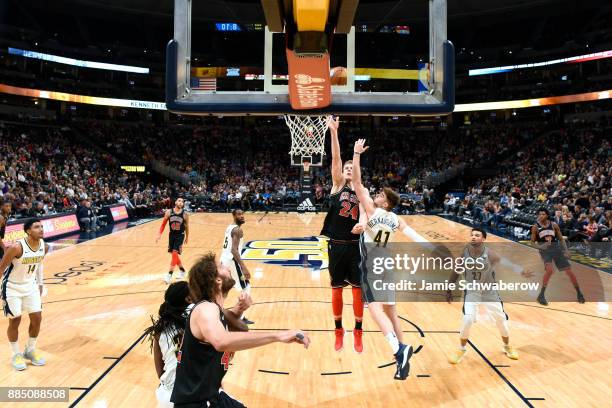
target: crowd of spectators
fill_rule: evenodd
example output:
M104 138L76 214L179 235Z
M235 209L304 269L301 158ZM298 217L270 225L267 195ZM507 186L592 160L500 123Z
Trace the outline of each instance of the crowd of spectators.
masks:
M217 210L240 208L244 210L266 210L298 204L301 198L300 183L300 169L289 165L290 134L283 120L275 118L251 120L245 124L239 119L227 119L222 123L215 119L194 125L170 125L162 127L148 124L121 124L106 122L81 124L84 132L107 151L128 153L139 160L171 170L186 187L186 193L210 208ZM506 156L527 140L537 136L543 125L528 123L500 128L494 125L476 126L450 130L445 128L420 128L396 124L392 121L374 126L348 121L342 124L340 135L341 149L344 161L352 156L352 144L358 137L366 137L371 148L364 158L363 171L364 183L374 191L385 185L391 186L401 193L406 211L429 210L439 206L434 188L451 177L455 176L466 166L478 166L496 158ZM311 167L313 175L312 193L317 205L325 209L331 188L329 137L327 138L326 155L323 167Z
M108 153L92 151L90 147L75 142L69 129L57 127L18 124L7 122L1 122L0 130L0 201L12 203L12 217L41 217L74 210L79 211L83 219L82 225L84 229L94 229L98 227L95 221L97 211L100 207L124 202L131 216L145 216L163 205L163 200L168 197L169 183L162 183L158 185L147 183L137 176L121 171L119 162Z
M41 216L76 210L83 229L96 229L101 221L96 218L96 210L105 205L124 203L131 217L144 217L171 206L171 197L185 196L195 210L227 211L236 208L267 211L291 208L301 202L300 169L289 165L290 136L283 121L275 118L249 121L212 119L190 124L155 125L146 123L80 122L65 128L8 122L0 124L0 200L12 202L14 216ZM503 226L517 212L543 205L548 207L565 234L572 239L608 240L612 213L611 173L612 169L612 147L608 135L610 123L577 123L553 126L545 123L529 122L502 125L494 123L448 128L420 128L397 124L391 120L374 125L348 121L342 124L340 138L344 161L351 157L353 140L364 136L371 147L364 157L363 180L373 193L384 186L391 186L401 193L401 204L397 211L404 214L419 213L443 207L446 212L495 227ZM446 178L458 175L465 168L495 168L496 176L481 178L462 195L447 194L442 203L434 189ZM320 209L325 210L331 188L330 157L326 155L323 167L313 169L312 195ZM174 170L168 174L126 173L120 164L144 164L147 169L161 168Z
M564 235L573 241L596 241L609 240L612 230L612 144L609 136L610 124L605 122L569 124L521 148L516 155L499 164L500 172L494 177L481 180L461 198L448 193L444 201L444 211L460 216L469 215L471 220L495 227L507 224L518 211L533 211L543 206L549 209L550 215L559 225Z

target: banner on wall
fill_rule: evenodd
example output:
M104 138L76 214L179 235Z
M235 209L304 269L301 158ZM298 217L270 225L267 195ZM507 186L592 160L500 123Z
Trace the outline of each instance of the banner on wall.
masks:
M519 100L511 100L475 103L456 104L454 112L463 112L489 110L517 109L571 103L586 102L601 100L612 99L612 89L600 91L549 97ZM164 102L143 101L135 100L106 98L71 94L66 93L25 88L16 87L0 83L0 93L10 94L14 95L79 103L120 107L143 109L166 110L166 106Z
M44 239L50 238L74 232L80 230L76 215L74 214L68 214L66 215L56 216L40 220L42 221L44 232ZM11 222L6 228L5 237L2 241L6 244L11 244L22 238L26 237L26 233L23 229L23 225L27 220L28 218L14 222Z
M125 220L129 218L128 214L127 209L124 204L114 206L110 207L110 211L114 222L117 222Z

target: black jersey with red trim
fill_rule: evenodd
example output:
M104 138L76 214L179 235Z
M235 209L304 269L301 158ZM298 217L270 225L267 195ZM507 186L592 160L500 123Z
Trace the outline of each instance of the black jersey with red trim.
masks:
M359 222L359 201L354 190L351 189L347 183L341 190L334 194L330 195L330 207L327 216L326 216L321 234L335 240L358 241L359 236L351 233L352 228Z
M175 212L173 207L169 219L170 230L170 234L183 234L185 230L184 217L184 210L182 210L178 213Z
M222 380L228 369L230 361L234 353L217 351L211 344L201 341L194 336L190 327L190 319L197 304L191 310L187 319L181 347L178 357L178 362L174 387L170 400L176 404L195 403L211 400L218 395ZM219 308L219 319L227 331L228 326L221 308Z
M558 241L554 227L553 222L549 222L547 226L543 226L538 222L536 222L537 234L536 238L538 242L543 243L547 242L550 243L554 243L558 242Z

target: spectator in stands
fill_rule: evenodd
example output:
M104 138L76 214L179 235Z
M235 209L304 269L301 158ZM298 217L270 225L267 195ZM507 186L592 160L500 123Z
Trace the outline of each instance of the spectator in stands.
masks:
M269 190L266 190L264 194L262 195L263 205L265 211L269 211L270 210L273 203L273 200L272 195Z
M126 193L121 193L121 198L118 202L124 204L130 218L131 219L135 218L136 214L136 208L134 204L131 201Z
M588 216L588 222L584 229L586 233L587 239L588 240L590 241L593 237L595 237L598 231L599 227L599 225L596 220L594 216Z
M493 219L493 224L497 229L504 221L506 216L511 215L511 211L507 206L497 203L495 207L495 213Z
M324 205L324 201L325 197L324 195L323 188L319 183L315 187L315 197L314 195L316 205L320 208Z
M593 212L593 216L597 224L603 224L605 220L605 214L603 208L604 207L596 207Z
M588 209L590 206L590 200L589 200L587 192L581 192L579 198L578 198L575 203L577 207L578 206L582 209Z
M455 207L457 202L457 198L452 195L454 194L446 194L445 199L443 204L445 213L455 213Z
M147 207L144 201L144 199L141 193L136 192L133 196L134 213L136 218L140 218L145 216L146 207Z
M600 237L602 242L608 242L612 240L612 210L608 210L606 213L606 219L603 226L601 227L599 231ZM609 250L612 251L612 248Z
M91 201L87 200L83 200L82 205L78 210L77 215L78 220L81 228L88 232L99 229L97 225L97 217L94 210L91 207Z
M31 214L31 216L38 218L41 218L48 214L48 210L46 209L45 204L41 201L36 201L35 205Z
M262 210L264 205L263 200L262 194L260 192L256 192L253 196L252 198L251 205L254 211Z
M555 213L552 221L556 223L560 228L562 232L565 228L565 221L563 215L563 211L561 210L555 210Z

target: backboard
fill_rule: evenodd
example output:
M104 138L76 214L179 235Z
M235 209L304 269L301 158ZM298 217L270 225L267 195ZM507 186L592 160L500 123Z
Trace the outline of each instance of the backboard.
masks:
M339 73L347 78L336 78L337 84L332 86L332 101L330 106L320 110L293 110L289 102L289 88L287 84L287 69L280 57L284 54L284 33L272 33L267 26L262 27L263 45L257 67L239 67L217 66L213 71L209 62L192 60L192 0L175 0L174 23L174 38L167 44L166 67L166 102L168 110L180 114L209 115L261 115L298 114L313 115L329 113L345 115L446 115L454 110L454 46L447 38L447 0L417 0L428 4L427 15L420 18L429 25L420 24L421 37L410 31L419 25L356 25L347 34L335 34L330 54L332 75ZM409 49L417 42L423 52L408 50L405 56L401 52L401 46ZM380 63L370 56L380 54ZM231 81L232 77L244 83L236 84ZM244 80L252 80L245 89ZM407 24L417 17L406 18ZM236 53L242 52L238 47Z

